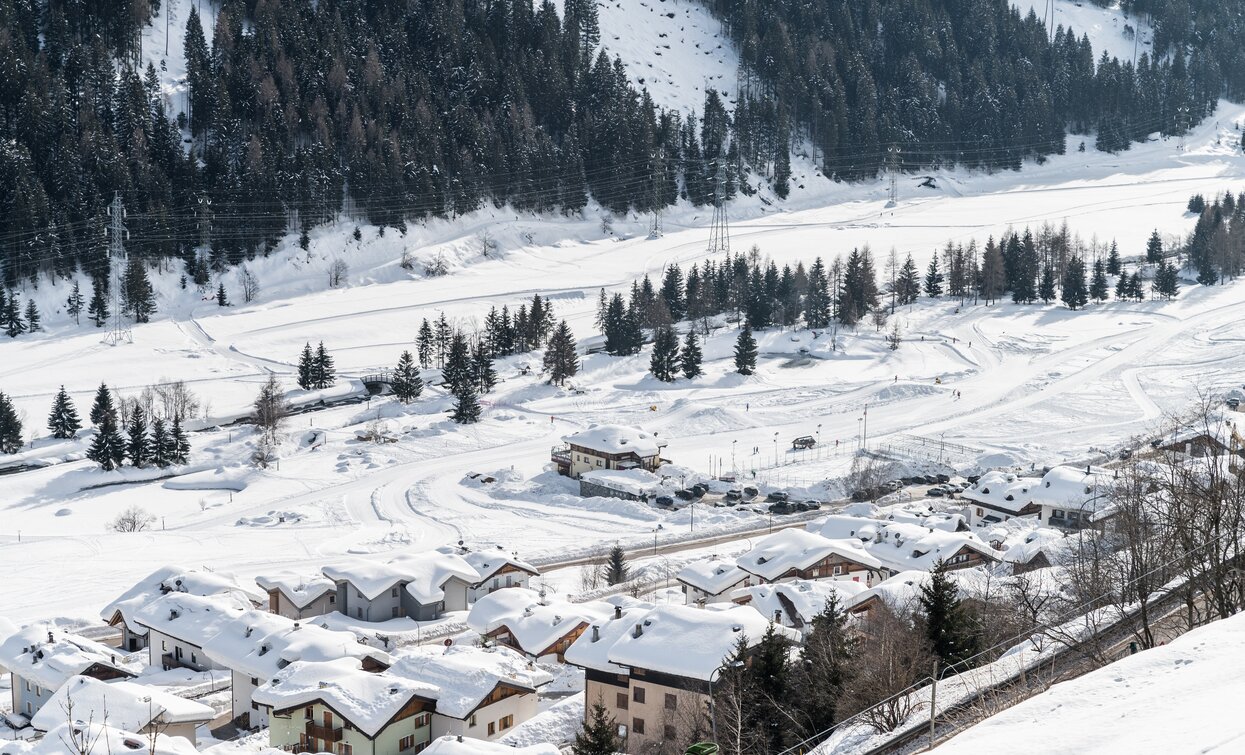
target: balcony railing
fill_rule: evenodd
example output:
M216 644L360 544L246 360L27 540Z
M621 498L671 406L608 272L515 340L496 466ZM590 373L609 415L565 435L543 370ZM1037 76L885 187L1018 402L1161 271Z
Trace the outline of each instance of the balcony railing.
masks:
M162 655L162 666L166 669L185 668L199 672L206 671L207 667L201 664L194 663L184 657L177 657L172 653L167 653Z
M333 728L317 724L312 721L307 721L305 732L309 739L312 738L326 742L335 743L341 740L343 731L341 727Z
M551 461L569 466L572 462L572 456L569 446L564 446L560 447L555 447L551 449Z

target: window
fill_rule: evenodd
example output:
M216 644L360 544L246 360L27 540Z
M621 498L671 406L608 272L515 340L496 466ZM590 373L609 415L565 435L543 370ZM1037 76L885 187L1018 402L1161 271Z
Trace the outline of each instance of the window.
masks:
M197 664L197 660L196 653L192 652L191 655L191 663L193 664Z
M161 640L161 650L167 652L167 641L165 640Z
M335 594L329 594L328 599L328 603L331 605L335 604L335 598L336 598Z
M668 724L664 725L664 738L669 741L670 740L675 740L678 736L677 731L675 726Z
M843 573L843 569L842 565L838 565L836 564L833 568L833 575L838 576Z
M259 686L259 681L257 677L251 677L250 680L250 684L253 686Z
M598 459L597 461L596 459L596 465L597 467L601 467L602 465L602 461Z
M31 686L29 681L27 680L24 682L26 691L28 692L31 690Z
M304 719L310 721L314 719L314 713L313 706L307 706L304 710Z
M357 598L362 599L363 599L363 596L361 592L357 588L356 590L356 594Z
M677 698L675 694L666 693L664 696L664 706L666 710L673 710L677 709Z
M391 597L395 597L394 598L398 597L398 587L394 586L396 587L391 588Z
M472 714L468 720L468 728L475 727L477 724L477 718L476 714Z
M352 745L345 743L338 743L337 748L337 755L352 755Z
M399 615L400 608L396 606L395 606L391 609L391 613L392 617L398 617Z
M514 719L513 715L508 715L499 720L499 728L503 731L510 728L514 726Z
M489 722L487 725L487 736L491 736L495 735L495 726L496 726L494 722Z
M640 718L634 718L633 721L632 731L637 734L644 734L645 730L644 719Z
M362 608L357 606L356 611L356 616L361 619L363 616Z
M413 749L415 742L414 734L400 738L399 746L399 750L402 751Z
M641 704L645 702L645 688L637 686L633 688L632 692L634 701Z
M629 700L626 694L621 692L617 694L616 707L621 710L627 710L629 706Z
M494 590L499 589L500 585L500 579L495 577L492 581L492 587Z
M253 701L251 703L251 709L255 711L259 711L259 704Z

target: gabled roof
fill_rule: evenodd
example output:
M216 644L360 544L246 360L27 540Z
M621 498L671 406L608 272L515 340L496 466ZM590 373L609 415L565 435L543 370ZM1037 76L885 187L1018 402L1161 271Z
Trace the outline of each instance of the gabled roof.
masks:
M411 701L418 698L431 703L436 700L437 688L429 684L390 674L366 672L357 658L344 658L325 662L297 662L288 666L254 692L252 698L254 702L282 711L322 701L368 737L374 737Z
M589 428L563 437L563 442L610 454L621 454L633 452L642 457L657 456L666 443L658 440L655 436L634 427L614 424L591 425Z
M15 632L0 643L0 665L12 673L48 689L57 689L71 678L97 665L116 670L120 675L133 676L137 670L124 663L121 651L59 630L50 624L33 624Z
M498 547L468 552L461 557L478 573L479 579L475 584L482 584L507 565L534 576L539 576L540 572L536 567L521 560L515 555L508 553L502 548Z
M768 580L778 579L793 569L800 570L808 568L831 555L835 555L870 568L880 569L882 565L874 556L870 555L857 540L831 540L803 530L792 528L770 535L763 539L750 551L737 559L736 563L740 569Z
M1056 466L1046 473L1038 484L1031 488L1030 499L1039 505L1048 506L1053 508L1092 512L1108 504L1115 473L1111 470L1090 467Z
M493 592L476 602L467 616L468 627L480 634L487 634L504 628L524 652L535 655L543 652L559 640L587 624L603 621L614 613L613 605L598 601L575 603L541 597L538 592L525 588L508 588Z
M690 563L679 572L676 579L680 582L711 595L719 595L748 578L749 574L738 567L734 561L712 559Z
M998 561L1003 554L988 545L972 532L951 532L903 523L885 523L879 533L880 539L869 543L865 546L871 554L891 571L901 572L913 569L927 571L931 569L941 560L947 560L965 548L978 553L988 560Z
M335 583L321 574L309 576L285 572L280 574L256 576L255 581L265 591L277 590L282 594L297 608L303 609L322 596L337 589Z
M265 596L241 585L229 574L188 569L180 566L170 565L158 569L135 584L105 607L100 614L104 621L111 623L118 617L123 620L130 631L140 636L145 635L146 630L135 625L134 614L145 605L165 594L173 592L203 596L227 596L241 608L264 605Z
M663 605L655 608L635 621L631 630L623 633L610 648L607 658L611 663L630 668L639 668L703 681L707 681L734 651L740 637L746 637L749 648L759 643L769 628L794 640L799 636L791 630L775 625L750 606L732 606L718 610L676 605Z
M650 604L642 603L630 606L621 606L603 622L595 622L587 631L574 641L564 654L567 664L608 673L627 675L629 669L610 662L609 652L613 645L617 641L627 632L632 631L637 620L647 615L654 607Z
M199 755L194 746L184 737L156 734L153 749L150 735L131 732L117 727L83 720L72 723L65 721L63 714L60 723L38 740L14 740L4 742L0 750L5 755L66 755L67 749L66 742L94 743L94 752L116 755L148 755L154 750L155 755Z
M146 605L133 616L136 624L202 648L227 625L252 609L243 609L227 597L208 597L179 593L169 593Z
M742 587L732 591L731 597L734 602L751 606L767 618L773 618L778 611L783 618L782 623L792 626L802 626L811 622L813 618L822 613L832 596L838 596L839 607L845 607L851 599L866 589L864 584L850 581L820 580L795 580L790 582Z
M202 703L176 696L155 687L125 681L103 682L89 677L75 676L62 685L56 692L32 718L32 727L42 731L49 731L66 722L67 711L72 700L74 721L106 721L110 725L130 731L139 732L154 721L170 724L191 723L205 723L212 720L216 714L212 708Z
M981 476L979 480L961 493L961 497L999 511L1016 514L1031 502L1030 491L1038 485L1038 479L1019 477L1012 473L993 470Z
M343 566L327 566L322 569L323 575L336 582L345 581L362 593L368 600L372 600L399 583L405 583L407 591L419 602L426 605L444 600L443 586L452 578L457 577L469 584L476 584L481 580L478 572L459 555L437 551L423 553L400 556L386 563L360 560Z
M483 649L465 645L444 646L418 645L403 649L388 673L431 685L436 688L436 713L464 720L500 685L531 693L553 680L552 676L513 650L503 647Z
M385 652L361 643L353 633L345 631L333 631L311 623L297 621L262 611L249 611L221 625L218 633L203 645L205 653L217 663L245 675L267 680L292 663L300 661L325 661L343 658L372 658L387 667L392 661Z

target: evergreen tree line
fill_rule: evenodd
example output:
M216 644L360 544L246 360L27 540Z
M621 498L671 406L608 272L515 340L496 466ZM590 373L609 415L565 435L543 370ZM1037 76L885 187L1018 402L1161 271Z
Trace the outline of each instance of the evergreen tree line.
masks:
M129 407L128 417L122 418L112 393L105 384L101 383L94 400L89 416L96 433L86 455L104 470L115 470L127 462L137 468L152 466L160 468L187 463L191 445L182 426L182 417L177 415L167 418L158 415L149 417L146 409L138 401ZM79 426L75 408L62 387L55 400L49 421L54 437L71 437Z
M1147 0L1128 4L1158 20L1155 50L1125 61L1094 52L1088 38L1060 25L1051 32L1032 10L1023 16L1006 0L863 0L859 2L808 3L801 0L713 0L709 3L741 50L742 92L736 120L758 123L759 136L740 126L741 153L754 162L775 140L808 139L826 175L846 178L873 177L890 162L907 171L957 164L994 168L1018 168L1024 159L1064 153L1067 132L1096 135L1097 149L1116 152L1152 133L1179 134L1209 115L1220 97L1245 97L1245 73L1241 64L1245 27L1230 0L1169 3ZM1189 6L1201 6L1191 23Z
M1238 277L1245 268L1245 191L1235 197L1228 191L1208 203L1200 194L1190 198L1189 210L1198 216L1192 235L1187 245L1187 266L1194 271L1200 284L1211 285Z

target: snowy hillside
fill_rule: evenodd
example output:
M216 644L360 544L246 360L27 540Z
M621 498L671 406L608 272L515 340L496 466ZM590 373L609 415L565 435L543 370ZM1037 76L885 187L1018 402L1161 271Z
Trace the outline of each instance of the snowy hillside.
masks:
M1240 615L1195 629L1167 645L1147 650L1073 680L1059 684L1050 690L991 717L933 750L940 755L997 754L1003 741L1010 753L1127 753L1150 752L1235 754L1245 748L1245 736L1239 718L1239 701L1245 698L1245 677L1239 672L1245 665L1245 616Z
M1153 30L1142 18L1125 15L1117 1L1105 8L1093 2L1078 0L1054 0L1054 25L1073 30L1077 36L1086 35L1090 39L1096 60L1105 50L1109 56L1124 61L1135 62L1144 53L1152 53ZM1050 3L1046 0L1010 0L1012 6L1025 15L1031 11L1040 19L1050 24L1048 18Z

